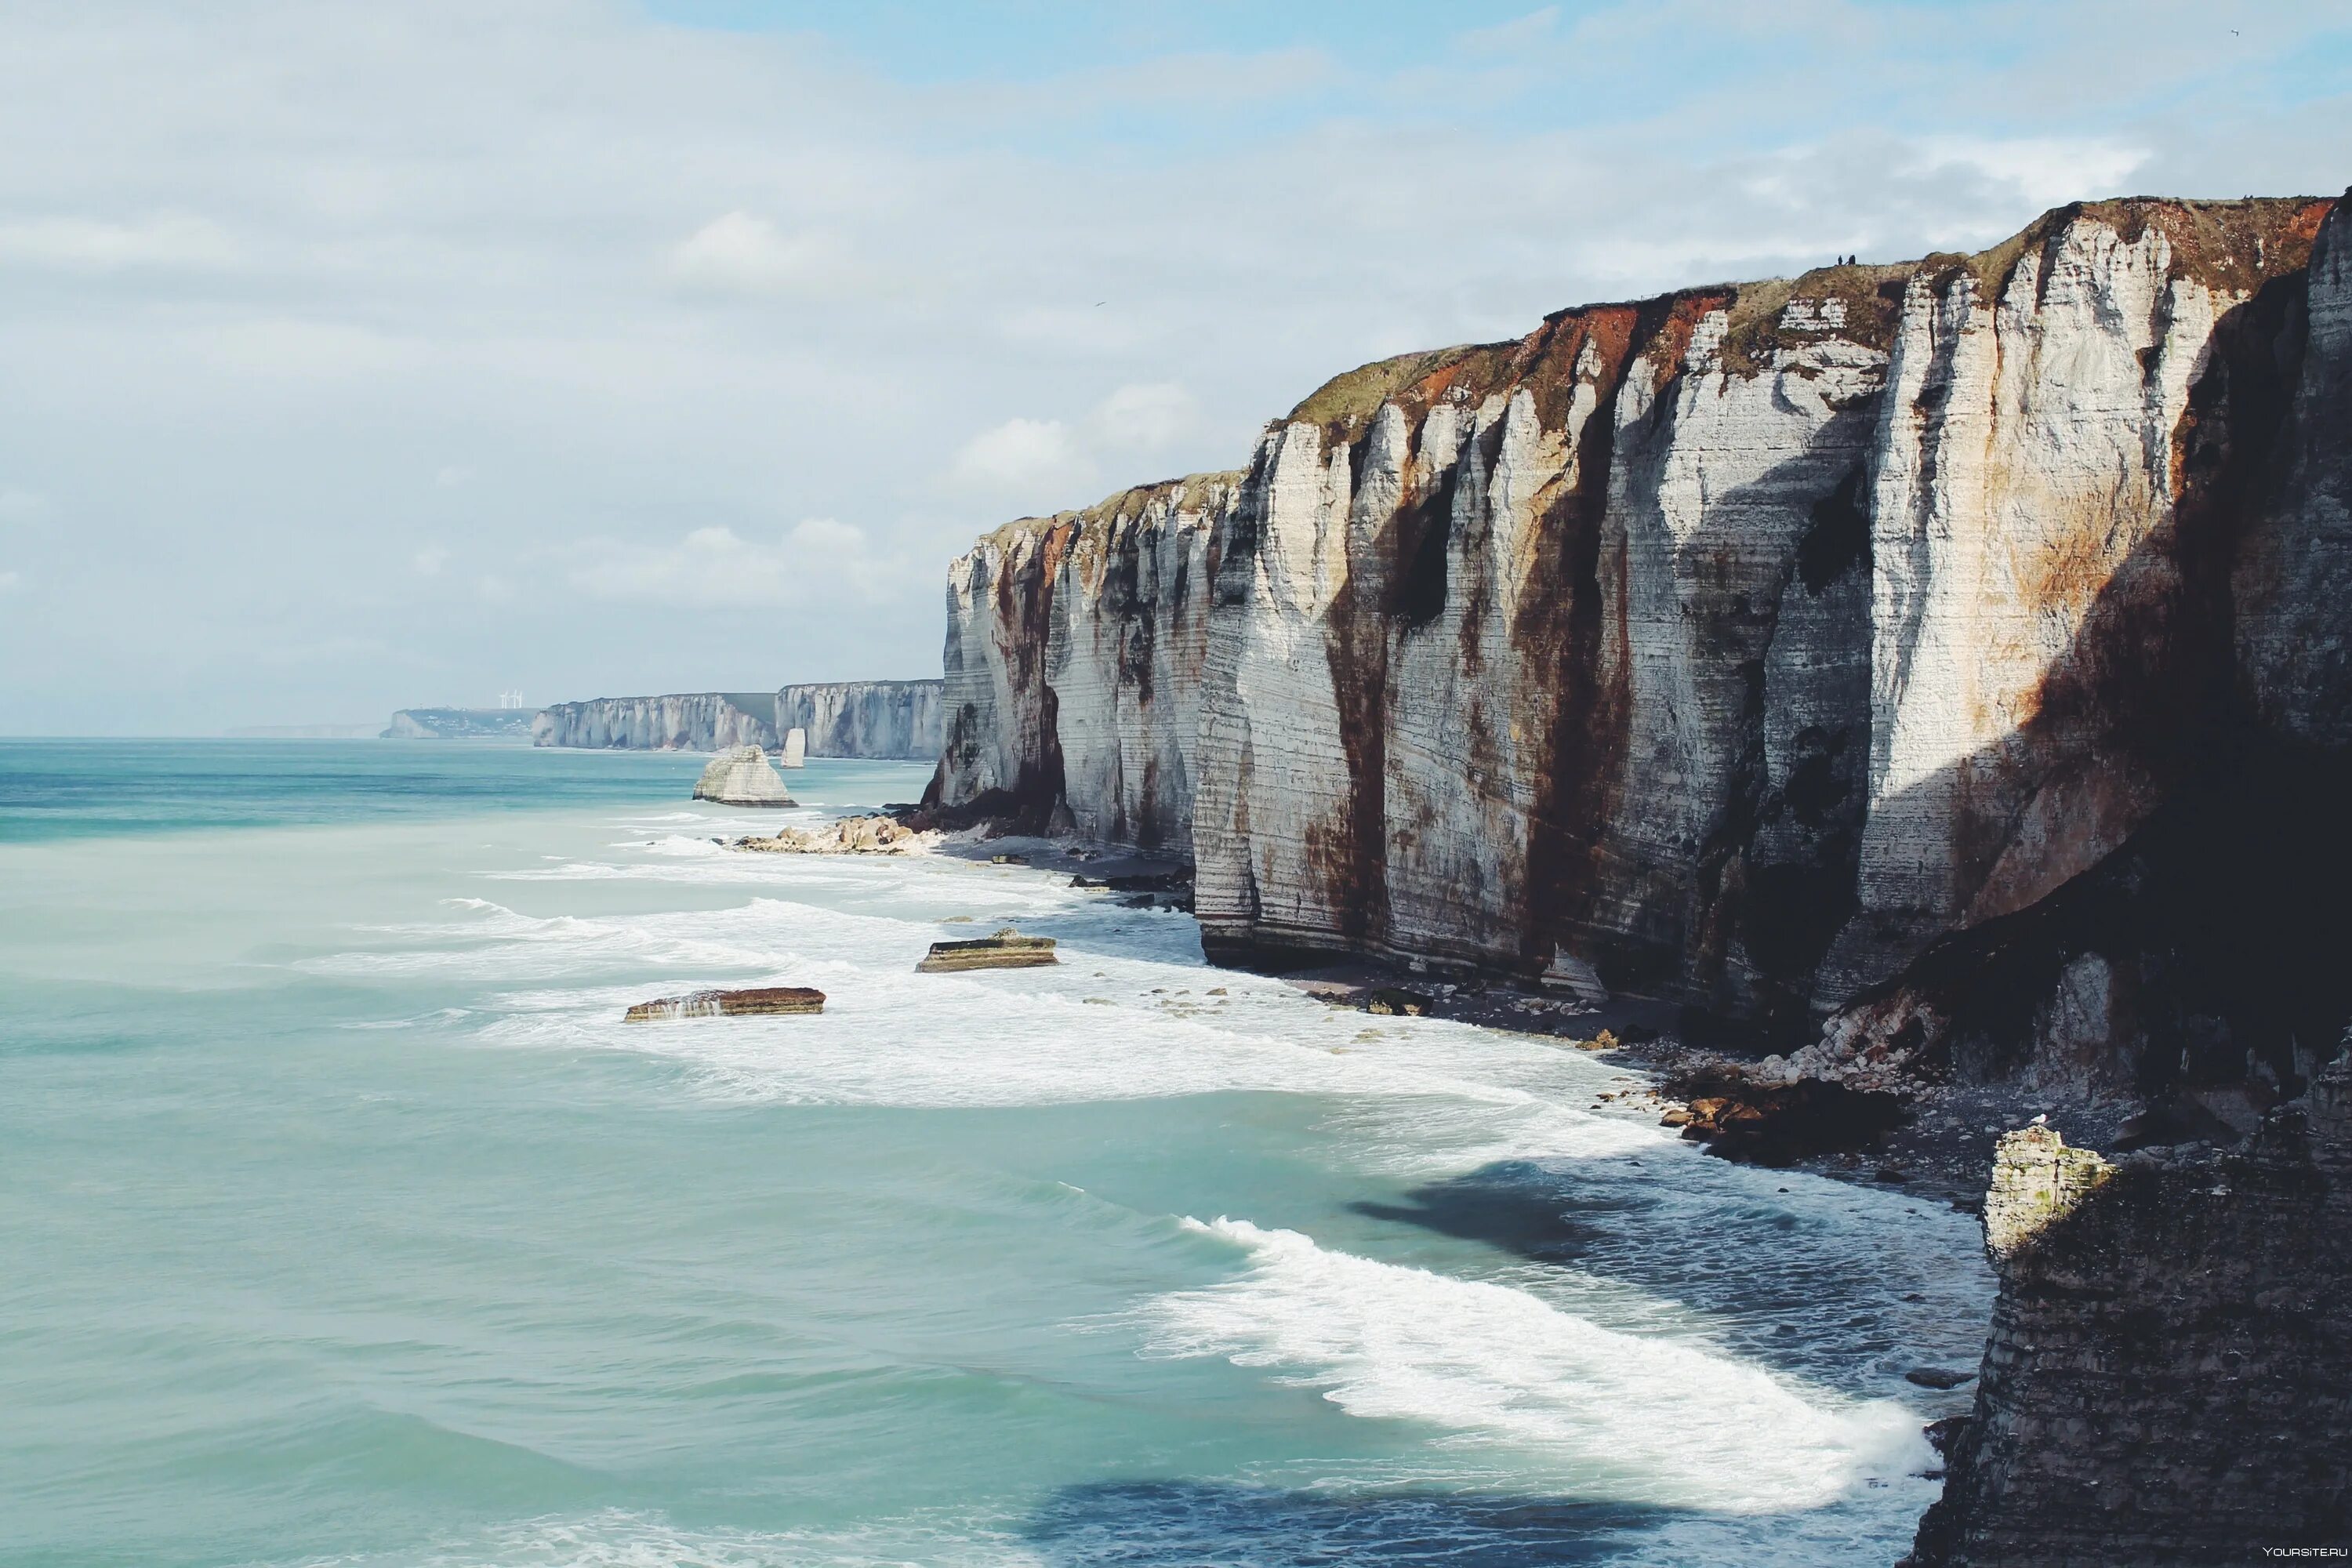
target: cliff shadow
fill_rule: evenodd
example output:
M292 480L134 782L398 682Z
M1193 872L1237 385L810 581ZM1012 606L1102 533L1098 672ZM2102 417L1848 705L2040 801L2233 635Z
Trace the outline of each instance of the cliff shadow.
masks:
M1991 1082L2030 1071L2044 1087L2155 1101L2199 1096L2242 1133L2263 1107L2297 1093L2352 1019L2352 903L2342 891L2352 880L2352 759L2264 724L2239 658L2234 568L2242 552L2286 503L2276 455L2284 448L2305 351L2303 276L2273 280L2221 318L2174 437L2175 500L2170 513L2103 576L2065 649L2047 665L2017 727L1873 805L1873 817L1937 823L1946 833L1948 910L1864 909L1840 941L1857 986L1841 998L1851 1007L1893 1003L1928 1065L1965 1082ZM2079 567L2058 559L2039 563L2053 584Z

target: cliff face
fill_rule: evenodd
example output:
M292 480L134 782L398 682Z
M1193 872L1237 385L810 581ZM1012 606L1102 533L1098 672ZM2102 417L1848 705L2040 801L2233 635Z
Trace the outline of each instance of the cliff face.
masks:
M806 730L808 755L929 761L939 754L941 744L940 706L941 682L935 680L834 682L784 686L774 697L775 725L779 734L796 727Z
M1995 250L1562 311L1521 342L1409 356L1340 376L1267 430L1244 475L1191 513L1150 491L992 535L950 574L949 744L937 787L950 805L996 788L1101 837L1137 837L1136 754L1182 759L1191 799L1164 785L1150 813L1163 837L1190 813L1203 942L1220 954L1350 950L1538 972L1565 950L1610 981L1798 1035L1945 937L2024 912L2116 853L2192 782L2257 691L2273 712L2318 712L2314 691L2346 689L2298 651L2343 647L2331 572L2352 580L2339 384L2296 386L2306 260L2330 203L2307 199L2209 204L2138 200L2063 208ZM1117 766L1073 767L1073 737L1102 732L1105 710L1123 737ZM1168 657L1147 698L1124 660L1146 624ZM2352 327L2327 304L2312 310L2314 356ZM1160 563L1180 558L1214 581L1202 629L1197 587Z
M420 709L397 710L380 736L386 739L522 739L533 735L538 716L530 710L515 709Z
M964 805L999 791L1006 806L1043 822L1063 817L1079 832L1100 840L1190 851L1202 679L1208 638L1213 539L1234 510L1240 475L1213 473L1127 490L1083 511L1023 521L994 532L950 568L945 664L946 738L932 799Z
M1988 1247L2001 1282L1974 1412L1949 1453L1946 1494L1923 1521L1913 1561L1922 1568L2083 1563L2148 1565L2256 1561L2264 1549L2346 1545L2352 1532L2352 1066L2340 1058L2242 1148L2222 1153L2145 1154L2113 1164L2036 1126L2002 1140L1987 1210Z
M939 681L915 680L840 682L789 686L775 693L704 693L599 700L554 705L541 713L531 729L535 745L718 752L745 745L780 751L784 732L796 726L807 731L809 755L929 760L940 750Z
M774 751L782 742L775 724L774 698L768 693L698 693L635 698L603 699L553 705L543 711L532 726L535 745L612 749L680 750L716 752L749 745Z

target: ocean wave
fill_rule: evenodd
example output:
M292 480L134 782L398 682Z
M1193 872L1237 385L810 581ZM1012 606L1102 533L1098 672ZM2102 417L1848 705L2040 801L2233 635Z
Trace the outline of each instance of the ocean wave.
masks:
M1443 1429L1453 1442L1499 1445L1550 1462L1561 1489L1576 1496L1679 1509L1744 1514L1814 1509L1924 1466L1929 1456L1914 1414L1897 1401L1809 1397L1771 1373L1674 1337L1616 1332L1506 1285L1460 1279L1321 1248L1310 1237L1222 1217L1186 1225L1244 1249L1251 1267L1239 1279L1159 1298L1138 1310L1149 1354L1219 1357L1313 1388L1353 1416L1409 1421Z

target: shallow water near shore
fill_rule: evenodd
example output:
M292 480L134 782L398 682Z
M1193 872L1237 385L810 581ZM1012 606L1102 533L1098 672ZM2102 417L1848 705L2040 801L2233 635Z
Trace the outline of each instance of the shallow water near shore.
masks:
M1920 1422L1965 1402L1902 1381L1920 1363L1974 1364L1990 1292L1974 1220L1899 1194L1727 1165L1592 1099L1620 1075L1554 1042L1445 1022L1336 1012L1274 979L1205 968L1188 917L1128 908L1045 871L952 859L745 856L710 840L914 796L923 767L815 761L791 780L801 812L740 813L686 801L702 758L424 742L0 742L0 1563L629 1564L1892 1562L1934 1491ZM627 1004L712 984L809 984L829 994L824 1016L623 1024ZM1008 923L1060 941L1057 968L917 975L927 943Z

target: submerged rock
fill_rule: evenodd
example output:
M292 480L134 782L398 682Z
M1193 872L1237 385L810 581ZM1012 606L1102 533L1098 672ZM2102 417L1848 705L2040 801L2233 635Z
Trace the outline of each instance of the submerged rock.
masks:
M822 991L798 987L769 987L728 990L713 989L634 1005L627 1010L625 1022L647 1022L692 1017L799 1015L822 1013L826 997Z
M1906 1380L1915 1385L1938 1391L1948 1391L1974 1380L1977 1375L1975 1372L1929 1366L1913 1368L1905 1373Z
M745 745L721 752L707 765L694 791L694 798L732 806L791 806L797 804L792 799L782 778L758 745Z
M1055 939L1024 936L1013 927L1004 927L988 938L934 942L928 954L917 966L919 972L934 973L988 968L1058 964Z

